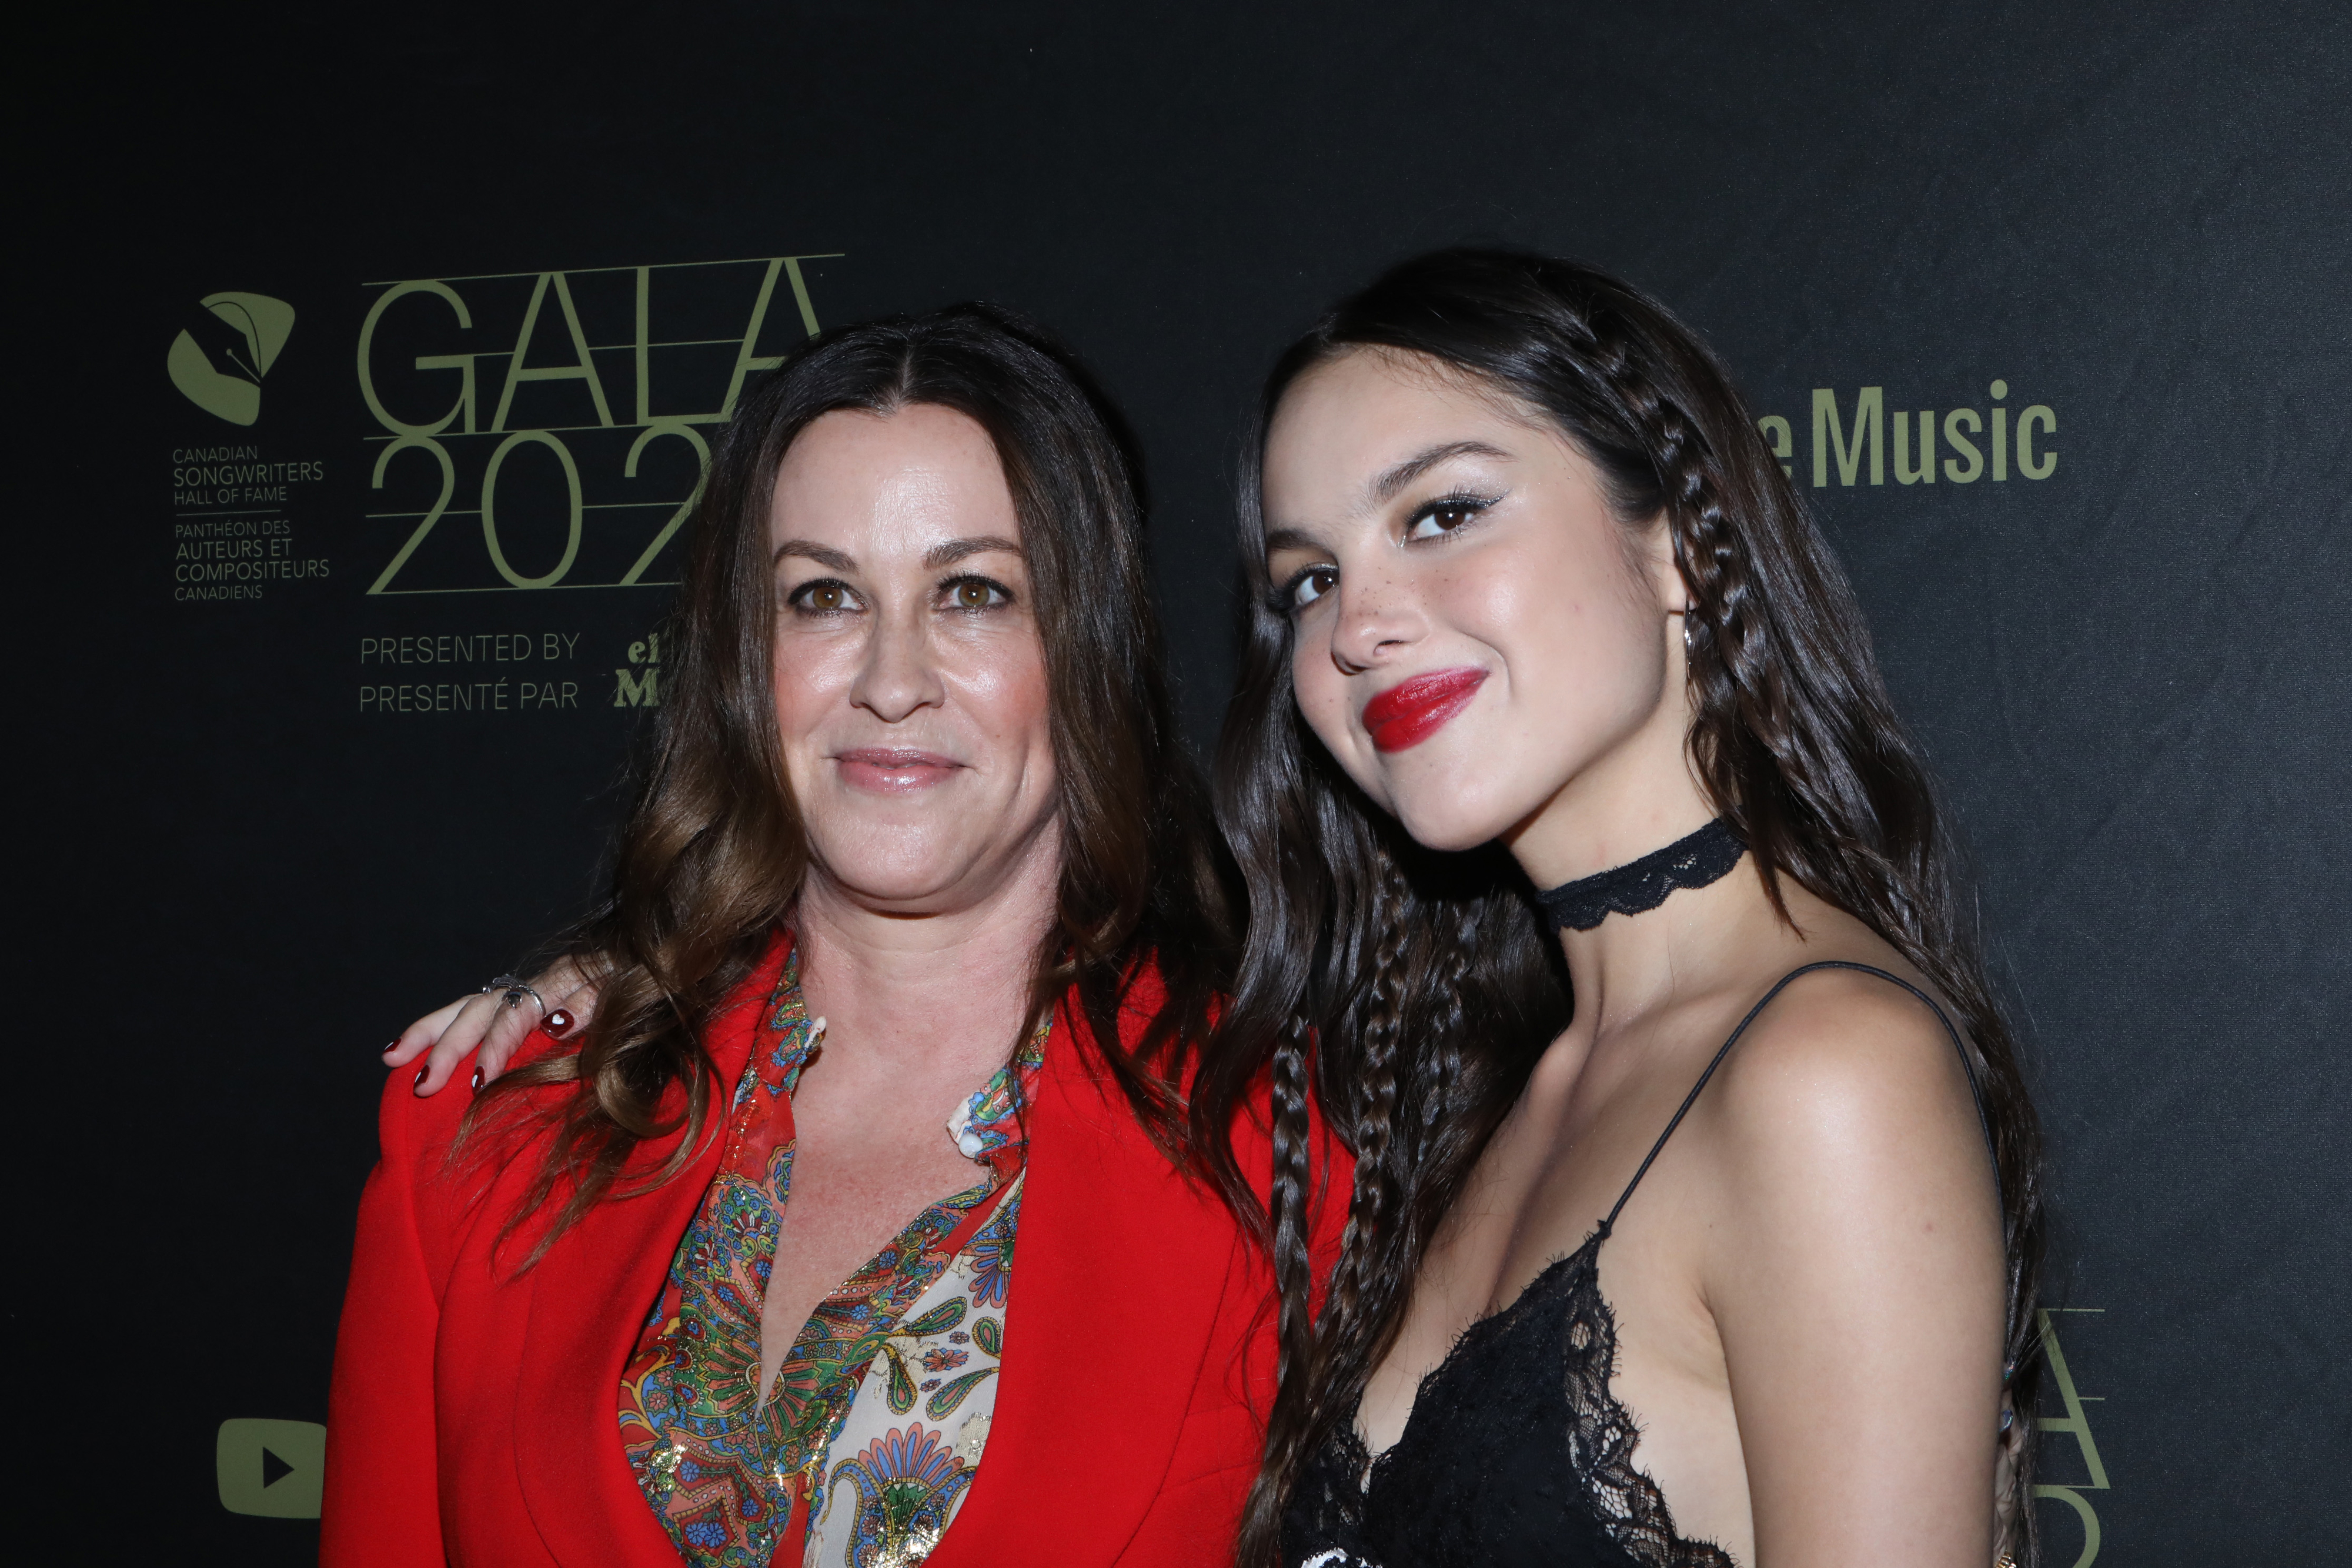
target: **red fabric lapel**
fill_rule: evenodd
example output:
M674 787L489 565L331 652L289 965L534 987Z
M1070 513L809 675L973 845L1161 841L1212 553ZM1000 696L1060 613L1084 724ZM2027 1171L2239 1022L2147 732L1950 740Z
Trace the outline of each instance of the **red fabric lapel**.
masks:
M929 1561L929 1568L988 1568L1015 1559L1071 1566L1112 1563L1134 1534L1167 1472L1217 1315L1238 1233L1218 1201L1184 1179L1151 1145L1091 1052L1078 1049L1066 1009L1048 1048L1031 1115L1027 1176L1006 1312L1003 1367L984 1460L956 1521Z
M677 1552L637 1487L623 1449L617 1420L619 1379L680 1239L712 1180L722 1145L725 1101L722 1095L698 1157L677 1177L648 1195L600 1204L530 1272L529 1320L517 1384L515 1460L524 1501L551 1555L561 1563L679 1568ZM785 948L779 941L705 1037L723 1085L733 1085L746 1067L762 1007L777 981ZM645 1150L641 1157L666 1158L683 1133Z

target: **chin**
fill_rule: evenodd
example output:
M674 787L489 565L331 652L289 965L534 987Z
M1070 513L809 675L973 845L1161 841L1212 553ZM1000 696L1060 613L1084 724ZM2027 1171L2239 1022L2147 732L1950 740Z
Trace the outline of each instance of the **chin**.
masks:
M1409 790L1392 791L1389 808L1405 831L1422 847L1442 852L1460 852L1478 849L1500 838L1524 815L1495 804L1482 790L1426 785Z
M950 895L971 873L974 858L959 844L943 842L919 829L896 824L870 831L811 836L811 852L828 877L845 893L860 903L918 914Z

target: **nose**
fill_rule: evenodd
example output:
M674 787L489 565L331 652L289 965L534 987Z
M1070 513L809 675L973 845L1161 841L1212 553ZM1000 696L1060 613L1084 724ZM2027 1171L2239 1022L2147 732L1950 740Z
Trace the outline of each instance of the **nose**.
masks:
M924 708L941 706L945 693L926 615L915 605L877 616L849 697L852 705L866 709L887 725L900 722Z
M1374 668L1411 647L1426 627L1409 583L1382 565L1359 566L1342 575L1338 590L1339 601L1330 643L1332 660L1343 673L1352 674Z

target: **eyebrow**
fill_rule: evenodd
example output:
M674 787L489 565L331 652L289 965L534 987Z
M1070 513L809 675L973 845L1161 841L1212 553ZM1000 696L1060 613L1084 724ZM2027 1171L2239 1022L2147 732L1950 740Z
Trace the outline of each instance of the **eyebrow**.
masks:
M1020 554L1020 546L1014 541L994 535L945 541L928 551L923 560L926 568L936 569L955 563L971 556L998 550ZM838 549L808 539L789 539L775 549L773 559L779 563L786 558L803 558L835 571L851 572L858 570L855 558Z
M1434 445L1380 473L1366 489L1370 506L1384 505L1412 483L1437 466L1456 457L1474 455L1508 461L1512 455L1482 440L1467 439ZM1263 548L1268 555L1286 549L1318 550L1326 547L1307 530L1286 527L1267 530Z
M1475 440L1462 440L1433 446L1384 470L1371 482L1367 493L1373 505L1385 504L1412 482L1441 464L1468 455L1508 461L1511 455L1489 444Z
M794 538L787 540L776 548L772 559L779 564L789 556L806 559L836 571L853 571L857 569L855 559L842 551L813 541Z
M974 555L1002 551L1018 556L1023 553L1018 542L998 536L982 536L946 541L934 547L925 554L925 566L936 569L954 564Z

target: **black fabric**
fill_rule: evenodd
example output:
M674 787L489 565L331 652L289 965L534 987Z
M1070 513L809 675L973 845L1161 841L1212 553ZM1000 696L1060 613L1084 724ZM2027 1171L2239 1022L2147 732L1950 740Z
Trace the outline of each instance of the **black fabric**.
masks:
M1633 1465L1638 1429L1609 1392L1616 1343L1613 1317L1597 1285L1597 1259L1605 1226L1570 1256L1551 1265L1506 1309L1472 1325L1421 1385L1400 1441L1370 1463L1352 1414L1305 1468L1285 1520L1285 1562L1307 1568L1438 1568L1546 1564L1575 1568L1731 1568L1732 1558L1714 1545L1681 1539L1658 1488Z
M1538 901L1556 925L1585 931L1596 927L1612 913L1632 915L1653 910L1675 890L1703 888L1728 874L1745 852L1745 845L1719 818L1675 842L1634 861L1536 894Z
M1682 1538L1661 1491L1633 1462L1639 1427L1611 1392L1617 1346L1614 1317L1597 1283L1597 1257L1623 1207L1722 1061L1767 1005L1801 975L1834 967L1871 974L1907 990L1933 1010L1958 1051L1961 1037L1933 999L1900 977L1868 965L1830 960L1792 969L1751 1008L1712 1058L1605 1218L1578 1249L1547 1267L1507 1307L1471 1325L1422 1382L1400 1439L1376 1458L1369 1455L1351 1406L1326 1445L1305 1465L1284 1519L1283 1559L1294 1568L1732 1568L1733 1559L1715 1544ZM1982 1120L1981 1094L1964 1049L1960 1055Z

